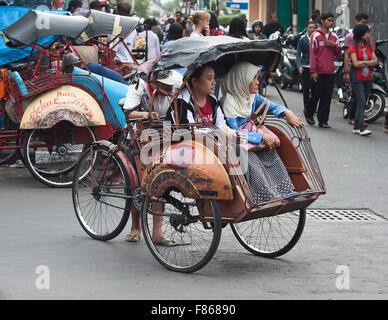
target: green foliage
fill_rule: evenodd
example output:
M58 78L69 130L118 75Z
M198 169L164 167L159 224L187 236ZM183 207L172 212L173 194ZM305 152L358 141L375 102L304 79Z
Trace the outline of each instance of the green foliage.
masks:
M164 8L167 12L172 13L173 13L175 8L175 12L177 10L181 10L182 12L182 9L179 5L179 0L170 0L170 1L163 3L162 4Z
M150 16L149 12L149 8L150 4L148 1L140 0L135 0L135 8L134 12L138 17L147 18ZM132 0L122 0L120 1L126 2L130 4L132 4Z
M221 26L225 27L229 26L232 20L236 17L241 17L245 22L246 16L245 14L237 14L239 15L235 15L219 16L218 19L219 25L223 25Z

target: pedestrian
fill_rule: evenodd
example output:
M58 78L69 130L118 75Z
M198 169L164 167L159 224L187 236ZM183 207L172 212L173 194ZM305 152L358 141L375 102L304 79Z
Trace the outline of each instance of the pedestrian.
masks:
M184 38L187 34L186 26L186 22L181 11L176 11L174 23L177 23L181 25L183 30L183 36Z
M103 5L99 0L95 0L95 1L90 2L90 9L96 10L98 11L102 11Z
M312 12L311 21L315 22L318 29L319 28L321 27L321 22L320 24L321 18L321 14L319 9L316 9L312 10Z
M160 42L158 36L151 30L154 25L154 22L152 18L147 18L144 22L145 30L140 33L139 36L145 39L147 39L147 57L146 61L152 60L156 60L158 61L161 55L160 46Z
M67 10L68 11L73 15L75 16L80 15L84 15L88 13L88 10L82 8L82 1L78 0L71 0L69 3Z
M134 63L133 59L130 52L135 45L136 41L137 33L135 29L122 41L125 43L126 47L121 42L115 46L116 42L112 44L115 55L114 59L120 63ZM122 16L132 16L131 7L129 4L124 2L120 2L117 6L115 13Z
M384 110L385 117L384 128L383 130L385 131L383 132L388 134L388 106L386 106Z
M352 64L350 71L350 77L352 89L355 95L356 112L353 132L362 136L370 135L372 131L365 129L364 111L372 84L372 72L371 67L379 63L375 54L374 49L367 41L369 34L369 27L365 24L357 24L354 29L353 43L349 47L349 54L351 58Z
M314 125L315 123L313 116L317 105L317 83L311 78L310 69L310 39L312 35L316 30L317 27L315 22L311 21L307 23L307 34L301 37L298 43L297 49L296 60L296 65L300 74L301 74L303 86L303 91L304 113L306 121L309 125Z
M251 27L252 29L249 35L249 38L253 40L258 40L267 39L267 38L262 31L263 31L263 22L257 20L253 22Z
M249 39L249 38L246 31L246 26L245 22L242 18L238 17L234 17L236 18L233 18L229 26L229 29L228 36L237 38L242 39Z
M124 107L124 109L131 109L137 106L141 105L141 111L133 111L127 116L130 118L147 118L149 115L151 102L154 98L154 112L151 113L151 117L154 119L164 118L169 110L172 99L168 96L157 92L153 99L153 93L156 88L160 88L168 93L172 93L178 89L181 85L183 80L182 75L172 70L157 73L156 79L151 79L149 83L139 78L139 85L129 85ZM176 242L172 239L165 238L162 232L162 218L159 216L155 216L153 221L154 225L152 237L152 242L168 247L175 246ZM133 209L131 212L132 222L130 233L125 236L125 241L130 242L138 242L141 236L140 213L139 211ZM126 154L132 165L136 168L136 164L132 153L127 150ZM163 205L154 203L153 206L153 211L163 212Z
M52 3L52 9L55 10L62 10L65 3L65 0L53 0Z
M343 46L344 50L344 76L343 78L345 83L350 83L350 78L349 71L351 63L349 54L348 50L350 45L353 41L353 32L346 35ZM369 28L369 39L367 40L371 46L375 49L375 43L373 35L371 31L371 27L368 23L368 15L364 13L358 13L355 17L355 26L361 23L368 24ZM348 118L348 123L352 125L354 124L355 118L356 107L354 103L350 107Z
M179 39L183 37L183 29L182 25L177 23L173 23L169 28L166 38L166 41L163 46L163 49L166 49L170 44Z
M208 36L210 35L210 17L211 17L209 13L205 11L198 11L193 14L189 16L188 20L190 24L194 25L195 29L194 30L190 35L190 37L203 37L203 36L202 32L205 31L207 37Z
M278 21L278 17L276 13L272 13L270 17L270 22L268 22L264 27L263 29L263 33L267 38L271 37L269 36L277 31L281 32L280 33L280 36L284 36L285 31L284 27L279 24Z
M222 31L219 28L219 24L216 15L212 12L210 12L211 17L210 20L210 36L217 36L224 35Z
M317 29L311 37L310 44L310 70L311 76L317 83L317 99L319 102L318 111L318 115L317 115L319 127L324 128L330 128L328 123L329 117L331 100L334 82L334 60L336 56L339 60L342 49L337 37L334 33L330 31L334 23L334 15L331 13L324 13L321 18L322 27Z

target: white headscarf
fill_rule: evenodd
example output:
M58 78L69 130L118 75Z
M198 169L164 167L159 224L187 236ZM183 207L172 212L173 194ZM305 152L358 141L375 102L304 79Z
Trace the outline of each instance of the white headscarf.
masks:
M261 68L254 65L248 62L238 62L237 64L233 65L227 74L222 78L221 89L223 97L222 100L223 111L226 118L234 118L239 117L246 118L252 113L252 105L254 100L255 94L250 94L249 89L249 84L260 70Z

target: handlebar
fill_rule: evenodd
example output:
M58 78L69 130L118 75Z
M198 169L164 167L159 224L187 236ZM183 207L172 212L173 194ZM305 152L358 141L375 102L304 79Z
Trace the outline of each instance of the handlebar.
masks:
M388 39L383 39L385 40L376 40L375 42L376 46L383 45L381 44L388 43Z

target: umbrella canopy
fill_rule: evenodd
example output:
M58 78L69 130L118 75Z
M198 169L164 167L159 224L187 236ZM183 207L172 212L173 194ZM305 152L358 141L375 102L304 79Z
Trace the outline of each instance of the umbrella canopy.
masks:
M187 68L185 78L189 78L193 71L205 64L212 62L216 70L217 76L221 76L227 72L233 64L239 61L245 61L250 62L256 65L263 65L269 71L274 71L279 61L281 54L281 47L277 41L269 40L246 40L225 36L218 36L216 37L188 38L179 39L168 46L161 59L154 67L152 72L156 72L163 70L181 68Z
M31 10L20 19L10 26L2 31L2 32L6 45L13 48L18 48L27 46L37 40L45 37L54 35L59 36L64 36L75 39L86 29L89 24L89 20L82 16L66 16L58 15L47 12Z

